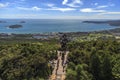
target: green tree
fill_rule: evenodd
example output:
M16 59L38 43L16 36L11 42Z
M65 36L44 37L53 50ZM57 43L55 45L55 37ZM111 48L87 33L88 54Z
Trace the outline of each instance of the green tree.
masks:
M70 69L75 70L75 66L76 66L73 62L69 62L67 67Z
M76 66L76 70L77 74L76 78L78 78L75 80L92 80L92 75L87 72L84 68L85 67L87 67L83 64L80 65L80 64Z
M100 79L101 77L101 63L98 55L94 53L91 55L90 69L92 73L92 75L93 75L95 80L102 80Z
M76 71L72 70L73 69L69 69L67 70L66 79L64 80L77 80L76 77L77 74Z
M112 66L110 60L110 56L107 54L105 54L105 56L103 58L102 73L103 73L102 76L103 74L103 79L101 80L112 80Z
M82 73L81 73L83 68L82 67L81 65L77 65L76 69L77 75L77 80L81 80L81 77Z
M113 67L112 69L112 73L115 80L120 80L120 54L116 54L118 55L114 55L112 61L113 59L112 63Z

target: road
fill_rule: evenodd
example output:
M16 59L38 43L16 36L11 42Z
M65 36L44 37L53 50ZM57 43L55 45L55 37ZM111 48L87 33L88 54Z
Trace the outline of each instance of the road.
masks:
M54 61L55 65L54 69L50 78L50 80L65 80L66 69L67 65L66 63L68 54L70 52L67 51L63 53L64 52L58 51L58 55L57 53L58 57L58 59ZM62 60L62 54L64 54L64 60Z

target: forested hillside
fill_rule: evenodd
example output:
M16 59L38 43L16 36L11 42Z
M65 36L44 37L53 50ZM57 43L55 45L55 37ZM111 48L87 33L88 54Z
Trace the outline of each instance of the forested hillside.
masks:
M47 41L40 41L42 42L36 41L21 41L17 42L12 41L12 42L7 41L3 41L3 43L0 43L0 79L5 80L45 80L49 79L52 74L54 68L54 64L52 63L53 61L58 59L57 51L62 50L68 51L69 52L67 57L66 66L65 72L66 80L120 80L120 42L116 40L113 38L104 38L106 39L100 38L90 39L82 40L78 38L73 40L74 39L68 40L66 41L67 36L61 40L61 44L64 44L63 49L60 49L60 45L58 42L58 40L56 41L53 40L49 42ZM65 53L61 55L63 59ZM57 73L56 76L58 76Z
M3 80L35 80L48 79L48 78L51 74L53 69L51 63L50 65L50 61L57 58L57 51L58 45L54 44L45 43L45 42L43 43L21 43L17 44L16 42L16 44L2 45L0 47L0 78Z
M120 80L120 43L115 40L111 40L105 39L107 40L100 40L102 39L94 41L86 41L82 42L76 41L71 42L68 44L68 48L70 52L68 56L68 63L69 61L67 69L66 80Z

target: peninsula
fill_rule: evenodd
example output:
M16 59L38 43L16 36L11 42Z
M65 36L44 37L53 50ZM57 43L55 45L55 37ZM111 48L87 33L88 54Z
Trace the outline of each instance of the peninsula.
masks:
M101 24L109 24L111 26L120 26L120 20L110 20L108 21L83 21L83 23L88 23Z

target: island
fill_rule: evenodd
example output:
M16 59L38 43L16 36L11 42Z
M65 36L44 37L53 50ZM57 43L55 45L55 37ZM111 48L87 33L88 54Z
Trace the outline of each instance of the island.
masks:
M0 23L6 23L6 21L0 21Z
M17 24L16 25L12 25L8 26L8 28L15 29L16 28L20 28L24 26Z
M27 23L25 21L21 21L20 23Z
M109 24L111 26L120 26L120 20L111 20L109 21L83 21L83 23L88 23L101 24Z

